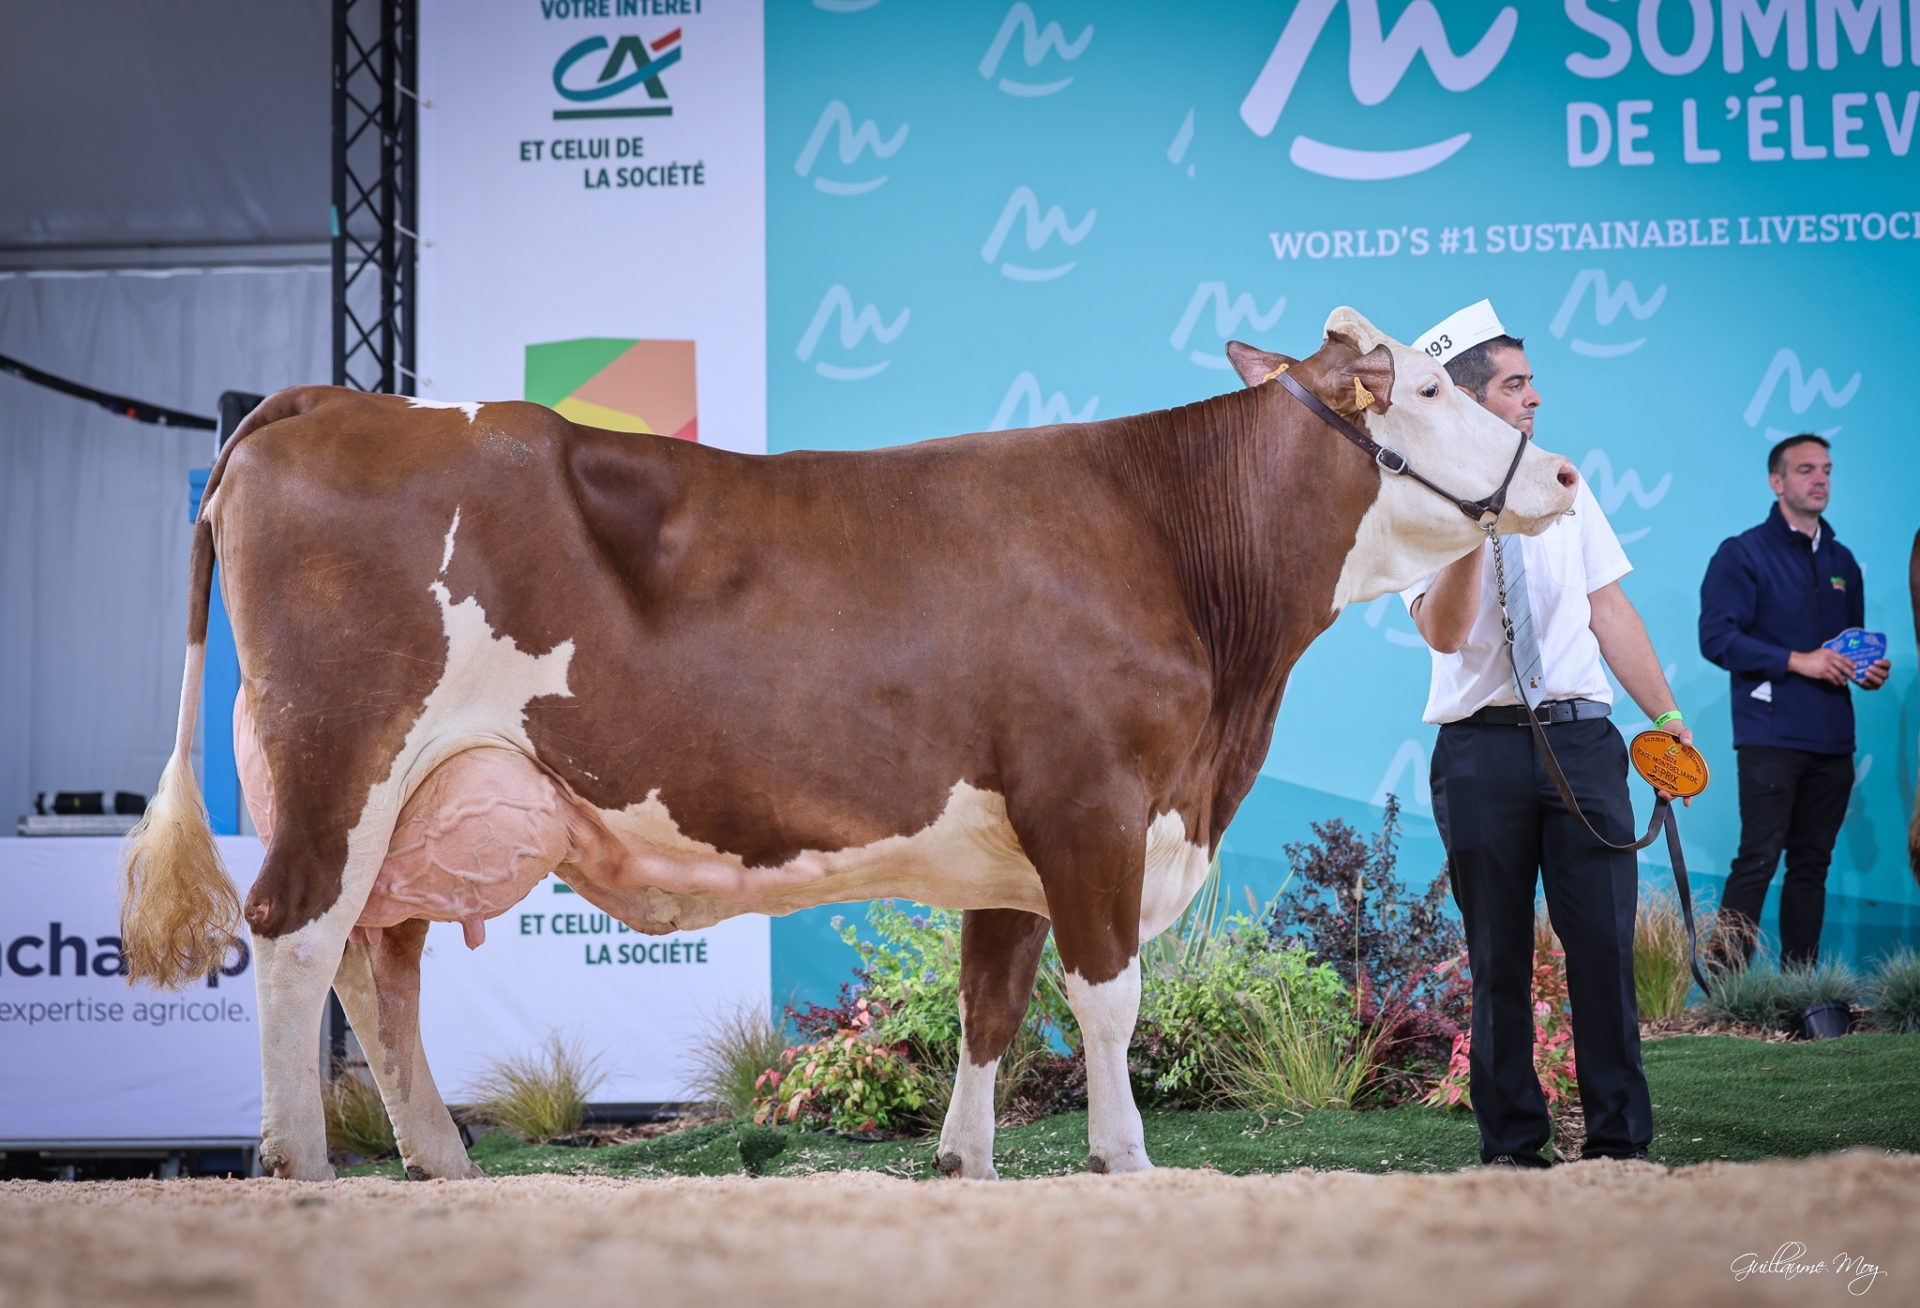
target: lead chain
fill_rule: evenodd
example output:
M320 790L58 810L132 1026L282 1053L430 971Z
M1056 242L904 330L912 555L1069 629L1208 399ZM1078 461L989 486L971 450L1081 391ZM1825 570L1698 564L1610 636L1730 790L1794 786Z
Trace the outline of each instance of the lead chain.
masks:
M1511 651L1515 643L1515 632L1508 611L1506 586L1502 554L1493 524L1481 527L1487 535L1495 566L1497 598L1505 641Z

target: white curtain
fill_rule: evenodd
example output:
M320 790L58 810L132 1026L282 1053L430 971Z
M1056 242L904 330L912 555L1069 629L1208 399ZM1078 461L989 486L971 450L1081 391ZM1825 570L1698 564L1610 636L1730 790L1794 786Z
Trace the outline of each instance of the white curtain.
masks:
M125 790L151 795L173 740L184 660L189 542L188 471L211 464L215 434L141 424L0 373L0 795L0 836L14 836L14 815L28 811L38 791ZM330 277L324 266L0 274L0 353L102 390L212 417L224 389L268 393L291 384L330 381Z

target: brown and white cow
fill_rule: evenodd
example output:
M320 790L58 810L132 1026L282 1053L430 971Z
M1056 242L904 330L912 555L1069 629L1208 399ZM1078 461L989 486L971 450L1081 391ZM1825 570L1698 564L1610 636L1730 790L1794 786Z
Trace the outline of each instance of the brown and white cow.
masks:
M1402 587L1472 549L1482 535L1453 504L1377 466L1270 378L1281 365L1325 402L1462 494L1487 494L1509 469L1517 434L1455 389L1443 368L1342 308L1305 361L1229 346L1246 389L1168 412L858 452L744 456L677 441L581 428L531 403L440 405L314 386L277 393L246 420L212 472L193 539L190 644L176 746L148 820L129 842L125 939L132 977L178 986L223 956L239 906L212 844L188 763L215 552L244 677L235 741L267 856L244 907L257 962L264 1072L263 1161L280 1177L329 1177L314 1047L330 984L363 1039L410 1176L462 1177L472 1170L427 1067L416 1021L420 954L428 920L464 921L470 941L549 872L638 932L694 929L731 916L891 895L962 910L962 1058L939 1149L942 1172L992 1178L993 1074L1026 1008L1046 932L1054 932L1087 1053L1091 1169L1149 1167L1125 1062L1141 989L1137 949L1186 907L1266 752L1289 669L1346 604ZM1529 449L1513 481L1501 528L1538 532L1570 505L1576 476L1564 458Z

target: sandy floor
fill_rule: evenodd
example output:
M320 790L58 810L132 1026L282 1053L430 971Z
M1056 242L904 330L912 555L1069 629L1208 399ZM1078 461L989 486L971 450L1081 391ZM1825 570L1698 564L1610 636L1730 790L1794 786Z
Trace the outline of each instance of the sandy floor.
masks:
M1140 1305L1590 1305L1852 1303L1847 1277L1830 1266L1843 1252L1887 1269L1851 1285L1867 1302L1920 1303L1920 1157L1855 1153L1802 1163L1720 1164L1674 1172L1644 1164L1589 1163L1530 1174L1474 1172L1442 1177L1308 1173L1240 1179L1193 1171L1007 1183L909 1183L867 1173L759 1181L744 1178L629 1181L552 1177L416 1185L357 1179L327 1184L200 1181L0 1185L0 1305L94 1304L455 1305L770 1305ZM1731 1266L1746 1253L1764 1262L1795 1240L1826 1273L1735 1277Z

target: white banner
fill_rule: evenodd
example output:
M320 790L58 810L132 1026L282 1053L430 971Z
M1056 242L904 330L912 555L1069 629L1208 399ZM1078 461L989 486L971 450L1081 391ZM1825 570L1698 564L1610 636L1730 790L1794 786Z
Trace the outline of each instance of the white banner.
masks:
M241 1141L258 1139L262 1084L252 959L236 954L224 974L175 994L128 986L120 974L118 838L0 839L0 1144L127 1141ZM264 853L257 838L219 838L222 855L244 895Z
M440 401L530 398L590 426L689 439L735 451L764 452L766 428L763 20L754 0L424 0L421 9L419 394ZM657 1102L684 1095L686 1047L705 1019L744 1001L764 1008L770 1000L769 928L765 918L739 919L705 931L652 940L632 933L550 880L489 927L486 946L469 954L456 927L434 926L423 966L422 1023L427 1051L443 1095L455 1102L492 1057L533 1052L551 1030L575 1037L612 1072L596 1102Z
M723 448L763 453L766 427L763 23L758 0L426 0L421 6L419 394L440 401L534 399L588 425L690 438Z
M118 838L0 839L0 1145L56 1141L243 1141L259 1137L261 1076L253 961L238 955L218 980L174 995L126 985L119 968ZM769 926L764 916L741 917L702 931L653 938L633 933L549 878L512 911L489 922L485 945L470 952L456 923L433 926L422 967L421 1024L429 1065L445 1097L456 1104L493 1058L536 1053L551 1032L572 1040L608 1074L591 1098L598 1103L668 1102L686 1097L690 1053L708 1020L749 1004L764 1011L769 999ZM254 837L223 837L217 842L243 896L257 872L265 850Z
M770 931L767 917L745 915L704 930L654 937L634 933L550 877L507 913L488 922L486 941L478 950L467 950L459 924L434 924L422 968L422 1035L436 1082L449 1102L456 1102L495 1057L534 1053L551 1032L573 1040L609 1074L591 1098L600 1103L659 1103L685 1098L691 1048L710 1020L746 1004L766 1012L770 996Z

